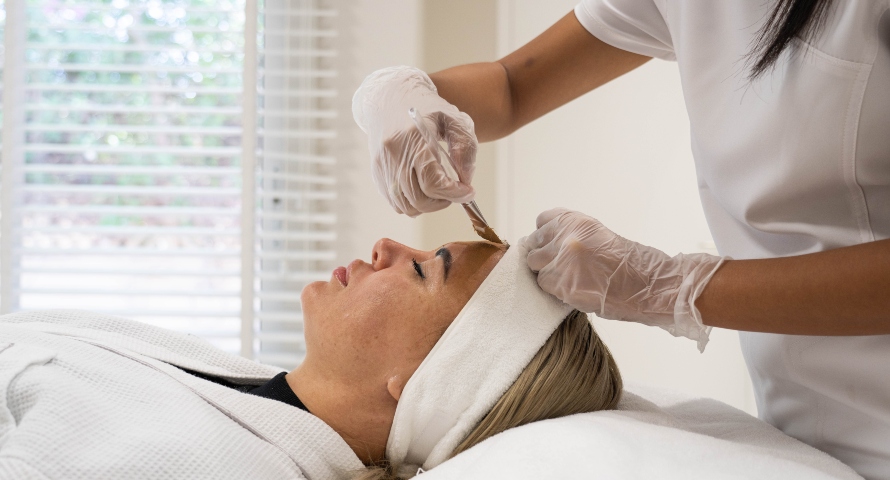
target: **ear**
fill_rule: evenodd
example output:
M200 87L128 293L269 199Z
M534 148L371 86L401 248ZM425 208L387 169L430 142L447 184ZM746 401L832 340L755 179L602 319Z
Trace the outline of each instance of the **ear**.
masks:
M387 381L387 389L391 396L397 401L398 401L407 382L407 380L402 374L398 374L398 373L391 376Z

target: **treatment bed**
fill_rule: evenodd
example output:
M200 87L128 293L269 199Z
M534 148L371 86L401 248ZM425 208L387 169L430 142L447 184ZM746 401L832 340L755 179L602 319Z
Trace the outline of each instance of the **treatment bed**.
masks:
M45 311L0 315L0 479L97 478L301 478L333 480L345 478L363 466L341 438L316 417L274 400L248 395L188 373L184 369L228 378L235 382L260 384L282 370L220 351L201 339L114 317L78 311ZM533 423L498 434L417 477L422 480L453 479L720 479L787 480L853 479L862 478L834 458L789 437L760 420L717 401L630 385L617 410L588 413Z

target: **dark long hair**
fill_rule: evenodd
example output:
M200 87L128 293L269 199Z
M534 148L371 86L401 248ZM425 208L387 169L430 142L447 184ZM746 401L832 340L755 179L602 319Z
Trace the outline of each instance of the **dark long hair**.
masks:
M747 57L747 63L750 68L748 76L749 80L753 80L772 68L781 54L793 39L798 36L804 40L811 40L820 30L824 23L831 4L833 0L777 0L769 18L757 33L752 48Z

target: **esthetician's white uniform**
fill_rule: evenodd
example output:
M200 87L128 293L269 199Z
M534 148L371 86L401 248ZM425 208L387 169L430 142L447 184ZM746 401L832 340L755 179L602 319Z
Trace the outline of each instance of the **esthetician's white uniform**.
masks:
M746 84L746 56L754 34L768 17L774 1L584 0L574 11L585 28L602 41L631 52L678 62L688 111L701 200L720 254L742 259L792 256L890 238L890 0L835 0L824 27L811 45L797 40L760 80ZM786 433L831 454L870 479L890 479L890 336L848 337L815 337L741 332L742 347L754 384L760 416Z

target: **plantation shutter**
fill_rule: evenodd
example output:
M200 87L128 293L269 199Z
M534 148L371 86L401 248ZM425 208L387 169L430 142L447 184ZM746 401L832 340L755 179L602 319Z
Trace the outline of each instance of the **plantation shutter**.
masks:
M4 42L2 193L2 229L0 233L0 307L4 312L51 308L75 308L115 314L204 337L226 350L290 368L300 361L303 349L299 291L307 282L327 277L332 266L335 218L331 142L335 134L333 121L335 9L324 2L275 0L29 0L7 3Z

